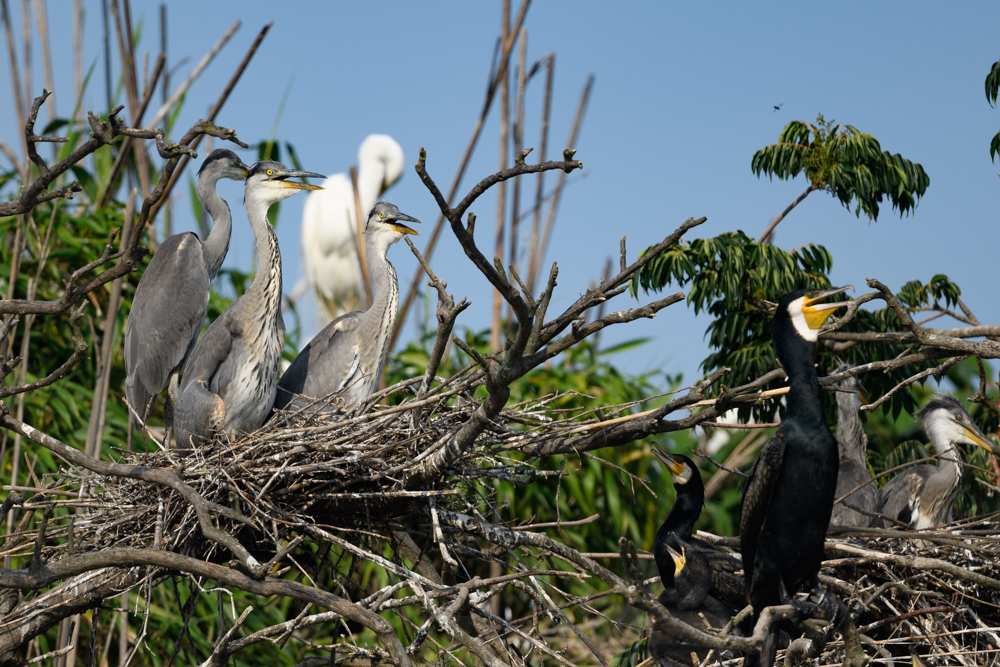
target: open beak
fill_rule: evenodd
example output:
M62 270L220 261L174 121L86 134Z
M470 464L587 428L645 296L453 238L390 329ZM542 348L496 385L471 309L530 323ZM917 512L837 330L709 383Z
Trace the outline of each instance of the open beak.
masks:
M675 565L675 571L674 573L675 577L681 573L686 564L686 559L684 547L682 546L679 553L667 544L668 552Z
M300 182L285 180L291 178L326 178L324 175L311 172L292 170L275 173L270 179L280 181L282 186L287 188L305 190L322 190L322 187Z
M683 462L669 454L654 442L652 452L670 471L672 475L677 476L681 475L683 471Z
M810 292L807 296L803 308L803 315L808 326L814 330L819 330L836 309L852 305L852 301L829 303L820 303L833 295L841 293L849 289L854 289L851 284L844 287L828 290Z
M393 214L392 218L386 222L390 227L399 233L415 235L419 235L419 232L402 223L402 221L414 222L420 224L420 221L412 217L398 211L397 213Z

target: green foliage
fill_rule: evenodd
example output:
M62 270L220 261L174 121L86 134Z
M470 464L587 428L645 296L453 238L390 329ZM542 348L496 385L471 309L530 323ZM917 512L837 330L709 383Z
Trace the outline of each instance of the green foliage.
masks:
M922 166L898 155L883 151L877 139L849 125L836 125L819 114L815 125L793 120L782 130L777 143L764 147L753 155L751 167L755 175L791 179L804 172L813 189L827 191L849 209L853 206L857 216L863 211L871 220L877 220L880 205L886 197L901 216L911 211L929 186L930 180Z
M611 667L637 667L647 659L648 655L648 639L643 639L632 644L624 651L615 656L610 663Z
M5 276L1 284L4 297L26 298L33 286L37 300L56 300L64 293L66 277L79 267L99 258L111 233L121 227L121 212L117 204L96 212L51 202L34 207L21 225L19 217L0 218L0 275ZM98 370L97 351L105 335L113 335L119 348L132 289L123 289L122 300L127 304L108 320L106 309L112 285L108 284L94 292L80 327L90 351L89 358L59 382L23 395L26 422L47 433L66 442L84 443ZM69 313L56 316L24 319L12 335L10 356L26 359L26 382L33 382L49 375L71 357L75 349ZM106 447L124 442L127 416L123 405L124 363L120 352L114 357L111 372L111 391L104 441ZM5 387L14 384L15 374L4 380ZM7 280L13 273L15 282L12 291ZM15 258L20 268L14 273ZM22 399L12 399L12 406Z
M741 231L725 233L711 239L697 239L686 245L677 244L647 264L632 285L634 293L640 286L646 291L663 289L669 284L688 288L688 302L697 314L704 311L713 317L707 331L711 351L700 367L707 373L724 365L733 369L726 382L731 385L742 384L769 371L775 364L769 333L771 315L763 301L777 302L783 294L808 286L830 288L828 274L832 267L832 258L823 246L807 245L791 253L770 244L757 243Z
M744 384L777 367L770 338L771 311L765 302L777 302L785 294L804 287L829 288L833 259L822 245L806 245L790 253L770 244L760 244L739 231L676 245L646 265L632 285L633 290L663 290L669 285L688 289L688 302L696 313L707 312L712 318L707 330L710 352L700 365L705 374L725 366L731 369L724 382L728 387ZM940 273L927 282L909 281L899 291L899 299L912 312L931 309L942 302L947 306L955 305L961 289ZM842 362L854 365L892 358L903 352L906 347L877 344L859 344L839 352L836 358L825 346L820 349L819 368L829 370ZM900 331L901 325L892 310L886 307L875 311L861 309L842 331ZM884 393L922 366L875 374L868 381L872 392ZM883 407L895 414L916 409L916 403L908 392L897 392ZM752 412L761 420L770 421L778 407L777 402L766 405L740 408L740 419L747 419Z
M987 100L992 107L995 107L998 95L1000 91L1000 61L996 61L992 66L985 80L985 92ZM1000 131L993 138L991 142L990 151L991 161L994 161L997 154L1000 153Z

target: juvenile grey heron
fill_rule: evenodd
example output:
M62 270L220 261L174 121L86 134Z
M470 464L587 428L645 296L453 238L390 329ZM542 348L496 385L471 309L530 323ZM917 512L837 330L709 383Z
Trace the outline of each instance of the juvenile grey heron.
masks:
M323 191L309 195L305 201L300 235L305 278L313 290L323 326L340 315L364 308L364 287L358 253L358 227L353 185L348 174L333 174L322 183ZM392 137L382 134L372 134L365 138L358 151L358 196L362 214L367 213L386 190L402 177L405 162L403 150Z
M849 505L873 514L878 511L878 491L873 481L867 465L867 438L859 416L860 402L857 379L853 376L837 382L836 401L838 406L836 435L839 451L839 469L835 494L835 500L853 491L844 501L835 503L829 525L866 527L881 525L881 521L876 518L852 509ZM836 368L835 373L847 370L847 365Z
M185 366L175 416L175 431L178 445L183 448L199 445L217 433L233 434L253 431L262 424L274 401L277 372L284 340L284 326L280 310L282 286L280 253L276 234L267 218L267 211L271 204L286 199L303 190L317 190L317 186L286 180L298 177L322 178L322 174L292 170L277 162L265 161L254 164L247 176L244 203L255 240L257 272L249 288L228 307L209 327L196 344Z
M887 483L880 492L880 513L918 529L933 527L950 521L952 504L958 492L962 475L961 457L955 446L960 443L978 445L989 451L995 451L988 439L973 422L959 401L953 397L940 395L934 398L915 414L923 418L923 426L932 446L940 456L940 463L936 466L927 464L911 467L896 476Z
M823 397L814 367L819 331L834 309L847 306L849 302L821 303L826 297L845 291L848 287L832 290L799 290L781 298L772 321L772 339L776 355L788 378L787 410L779 428L761 449L745 489L740 515L740 536L747 600L753 605L752 628L764 608L786 602L803 606L789 597L805 586L820 593L821 604L837 607L825 610L841 622L847 609L836 598L822 591L818 578L825 536L832 510L839 462L837 442L826 424ZM763 643L760 653L750 653L745 657L744 667L773 665L779 630L773 625Z
M157 395L170 385L169 406L176 400L178 375L201 330L208 307L211 282L218 273L229 248L232 226L230 207L217 193L216 183L223 178L244 181L249 169L234 152L218 148L207 156L198 173L197 197L214 222L211 231L203 242L192 231L173 235L164 241L150 261L136 289L126 326L124 342L126 370L125 390L134 426L140 428L150 412Z
M368 311L347 313L329 324L309 342L284 373L279 382L275 408L282 409L291 404L296 407L312 406L316 401L303 397L322 398L336 392L347 407L356 407L374 392L383 371L398 313L398 287L396 273L386 255L389 247L407 235L419 233L402 223L419 221L403 213L393 204L377 202L368 216L365 232L368 267L375 287L374 303Z

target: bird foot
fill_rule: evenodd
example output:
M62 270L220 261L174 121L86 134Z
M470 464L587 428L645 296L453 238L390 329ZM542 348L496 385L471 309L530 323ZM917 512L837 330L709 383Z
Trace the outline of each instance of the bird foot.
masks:
M848 607L834 595L825 589L817 582L812 593L816 596L816 602L796 599L789 595L783 581L779 581L779 595L783 604L790 605L795 611L799 621L812 618L819 618L833 623L833 630L837 631L848 618Z
M820 613L820 607L814 603L804 600L800 600L792 597L788 592L783 580L779 578L779 596L782 603L789 605L795 610L798 621L814 617Z
M833 627L834 632L838 631L843 625L849 617L849 611L847 605L836 596L818 585L815 591L818 595L817 606L822 612L823 618L831 622Z

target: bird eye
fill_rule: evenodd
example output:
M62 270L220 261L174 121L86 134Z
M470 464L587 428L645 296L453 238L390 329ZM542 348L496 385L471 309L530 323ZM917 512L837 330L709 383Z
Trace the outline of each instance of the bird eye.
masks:
M808 298L812 299L814 296L814 292L811 291L806 293L807 298Z
M385 216L384 212L379 212L379 214L378 214L380 219L384 218Z
M272 169L268 169L266 172L267 175L270 176L274 173Z

